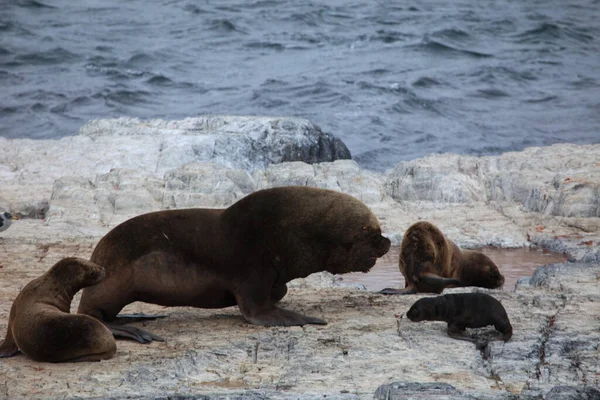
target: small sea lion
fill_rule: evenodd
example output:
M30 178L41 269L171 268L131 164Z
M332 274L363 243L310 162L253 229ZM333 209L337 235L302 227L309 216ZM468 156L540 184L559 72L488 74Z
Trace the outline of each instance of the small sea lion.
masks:
M461 293L459 294L450 294L434 297L428 297L420 299L413 304L406 315L412 322L429 321L444 321L448 323L447 332L450 337L457 339L471 341L475 341L464 334L465 328L479 328L491 325L501 334L498 338L508 342L512 335L512 327L505 309L499 301L490 295L482 293Z
M390 241L382 236L378 220L368 207L354 197L330 190L293 186L261 190L247 196L226 209L187 209L162 211L137 216L117 226L99 241L90 259L106 268L107 278L99 284L83 290L78 312L95 317L110 327L115 336L130 338L146 344L155 337L137 328L113 323L124 306L136 300L165 306L189 306L201 308L221 308L237 305L245 319L253 324L269 326L289 326L309 324L326 324L324 320L300 314L274 305L287 293L286 282L321 271L328 271L334 274L370 270L378 259L389 250Z
M401 245L399 261L399 268L405 279L405 289L386 288L378 292L384 294L413 294L419 292L440 293L447 287L477 286L491 289L501 287L504 283L504 278L495 264L489 257L478 251L462 250L442 233L434 224L426 221L420 221L410 226L405 233Z
M57 263L49 270L41 276L28 283L20 292L13 303L9 316L6 338L0 345L0 358L10 357L21 351L33 360L50 362L79 361L97 361L111 358L116 351L116 342L109 329L97 320L85 315L69 314L72 297L82 288L95 284L105 278L105 269L94 263L80 258L65 258Z

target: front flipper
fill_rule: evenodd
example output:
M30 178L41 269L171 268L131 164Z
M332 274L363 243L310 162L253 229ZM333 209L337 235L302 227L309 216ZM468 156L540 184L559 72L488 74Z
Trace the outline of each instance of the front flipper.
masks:
M468 341L476 344L476 340L465 332L465 328L460 326L449 323L447 329L447 333L449 337L459 340Z
M462 282L456 279L449 278L445 278L435 274L429 273L421 275L418 279L420 283L425 283L432 286L437 288L441 291L446 288L450 286L465 286Z
M106 327L110 329L112 333L115 338L120 338L131 339L144 344L152 342L153 340L161 342L166 341L161 337L159 336L138 328L130 326L123 326L119 323L105 323Z
M261 282L256 280L253 287L247 280L235 295L236 300L240 310L247 321L253 324L265 326L300 326L310 324L324 325L328 322L318 318L303 315L299 313L275 306L278 295L273 296L271 287L263 285L266 279Z
M385 288L378 292L379 294L392 295L401 295L416 294L417 290L416 286L412 285L410 285L402 289Z

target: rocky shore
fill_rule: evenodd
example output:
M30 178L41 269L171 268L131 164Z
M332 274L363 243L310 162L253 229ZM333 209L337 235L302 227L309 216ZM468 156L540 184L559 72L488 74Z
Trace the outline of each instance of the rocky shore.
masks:
M329 325L286 328L267 328L247 325L235 307L218 311L133 304L125 312L166 312L170 317L146 323L147 328L167 339L166 343L139 344L120 340L115 358L98 363L54 364L35 363L23 356L0 360L0 398L177 398L334 399L455 398L548 399L598 398L600 380L600 145L563 144L486 157L438 154L399 164L383 174L359 168L341 141L304 119L218 116L172 121L126 119L92 121L81 128L80 135L56 140L0 140L0 207L22 218L0 235L0 336L5 334L10 305L21 288L66 255L88 257L98 239L115 225L135 215L161 209L192 207L225 207L255 190L284 185L306 185L343 191L365 202L379 218L385 233L398 245L407 226L420 219L431 220L462 247L496 246L501 247L538 246L566 253L570 262L540 267L530 279L522 279L515 290L487 291L503 302L516 332L510 342L493 342L481 353L472 344L447 338L444 323L412 323L400 317L420 296L389 297L341 285L337 279L324 273L291 283L284 307L329 320ZM481 290L469 288L450 291Z

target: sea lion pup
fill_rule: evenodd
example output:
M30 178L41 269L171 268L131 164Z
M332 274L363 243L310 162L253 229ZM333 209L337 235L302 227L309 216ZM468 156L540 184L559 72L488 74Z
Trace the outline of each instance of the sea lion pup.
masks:
M450 294L434 297L428 297L420 299L412 305L406 315L412 322L429 321L444 321L448 323L447 332L450 337L461 340L476 342L464 334L465 328L479 328L491 325L501 334L496 339L507 341L512 337L512 327L505 309L499 301L490 295L482 293L462 293L458 294Z
M480 251L462 250L442 233L434 224L426 221L419 221L408 228L402 240L399 261L399 268L405 279L405 289L386 288L378 292L384 294L413 294L419 292L440 293L447 287L475 286L487 288L498 288L504 284L504 278L492 260Z
M21 351L34 360L50 362L79 361L97 361L111 358L116 351L116 342L110 331L100 321L85 315L69 314L72 297L82 288L95 284L105 278L104 268L94 263L80 258L65 258L57 263L49 270L41 276L28 283L20 292L11 307L6 338L0 345L0 358L10 357Z
M245 319L253 324L269 326L288 326L327 323L323 320L280 308L275 305L287 292L286 283L296 278L305 277L315 272L326 271L336 274L359 271L366 272L389 250L390 241L382 235L377 218L363 203L351 196L330 190L293 186L261 190L247 196L226 209L186 209L155 212L135 217L117 226L101 239L90 259L106 268L107 278L98 285L84 289L78 311L104 321L116 337L126 337L145 343L153 339L152 335L134 327L115 324L114 320L124 306L136 300L166 306L189 306L201 308L221 308L237 305Z

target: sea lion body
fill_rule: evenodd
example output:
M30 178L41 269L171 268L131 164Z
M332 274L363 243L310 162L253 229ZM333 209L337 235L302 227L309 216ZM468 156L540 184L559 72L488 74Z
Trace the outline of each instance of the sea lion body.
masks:
M408 228L402 240L399 261L399 268L405 279L405 288L400 290L387 288L382 290L382 294L411 294L419 292L430 293L440 293L447 287L475 286L487 288L498 288L504 284L504 278L492 260L481 252L468 250L461 250L454 242L449 239L432 223L425 221L419 221Z
M202 308L219 308L238 305L244 317L251 323L262 325L301 325L309 323L322 324L326 322L274 306L287 292L286 282L320 271L339 273L355 271L367 272L389 248L390 241L382 235L377 219L365 205L351 196L328 190L303 187L283 187L258 191L245 197L227 209L191 209L160 211L135 217L116 227L101 239L90 259L106 268L107 278L98 285L84 289L78 312L109 322L113 320L124 306L136 300L166 306L190 306ZM122 327L111 326L115 335L129 337L145 343L130 326L125 333Z
M18 295L11 308L6 338L0 345L0 357L9 357L16 354L19 350L34 360L52 362L77 361L94 361L111 358L116 351L116 344L110 330L97 320L85 315L70 314L69 309L74 294L85 286L93 285L103 279L105 274L103 268L89 261L75 258L65 258L57 263L43 275L27 284Z
M479 328L491 325L502 334L501 339L507 341L511 338L513 330L505 309L499 301L492 296L482 293L462 293L458 294L448 294L440 296L423 298L414 303L405 315L413 322L428 321L444 321L448 323L448 335L455 338L465 340L465 337L461 335L465 328Z

